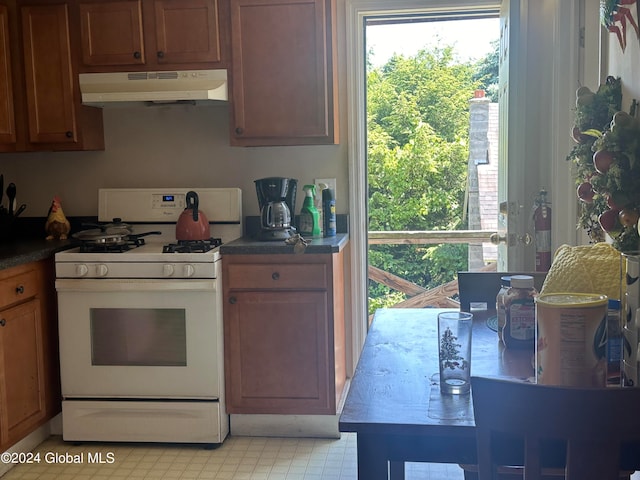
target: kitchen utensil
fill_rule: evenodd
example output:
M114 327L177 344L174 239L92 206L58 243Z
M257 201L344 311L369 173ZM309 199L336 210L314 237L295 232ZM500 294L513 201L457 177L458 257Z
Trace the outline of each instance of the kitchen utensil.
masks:
M83 223L82 226L87 227L92 227L96 229L100 229L103 233L107 234L128 235L133 233L133 227L129 224L123 222L121 218L113 218L112 223Z
M26 204L22 203L14 213L14 217L18 217L26 208Z
M12 215L14 211L15 207L15 200L17 191L16 186L14 183L10 183L7 188L6 192L9 200L8 211L10 215Z
M85 243L95 245L123 245L130 241L135 241L139 238L150 235L161 235L161 231L152 231L139 234L111 233L105 233L101 228L96 229L84 230L71 235L73 237Z
M176 226L176 239L180 241L191 241L206 240L211 237L209 223L208 219L202 211L198 210L199 199L197 193L193 191L189 191L186 195L186 207L179 217Z

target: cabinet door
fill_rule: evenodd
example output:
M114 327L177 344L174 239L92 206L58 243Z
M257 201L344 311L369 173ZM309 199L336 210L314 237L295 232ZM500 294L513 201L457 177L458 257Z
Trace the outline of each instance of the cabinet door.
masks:
M27 106L29 129L29 142L34 143L77 143L77 130L73 90L73 81L67 8L65 4L48 5L26 6L21 8L22 19Z
M217 62L221 61L220 25L219 12L219 0L154 0L156 30L155 35L157 64L200 63Z
M334 2L328 0L231 0L232 96L232 145L272 145L327 144L336 142L333 48L331 8Z
M40 305L39 300L35 299L28 302L0 312L0 344L2 348L0 360L4 382L4 390L2 394L2 421L7 436L6 440L11 444L21 438L43 419L46 413L45 406L44 369Z
M10 41L8 11L6 5L0 5L0 143L4 144L15 143L16 141L15 118L14 114L13 91L10 46Z
M93 3L83 3L79 5L80 17L82 61L84 65L92 66L111 65L141 65L145 63L145 52L144 48L141 0L132 0L130 1L121 1Z
M328 297L326 291L231 291L225 305L225 358L227 409L228 413L265 414L335 414L335 395L333 383L333 350L328 339L333 337L332 325L328 321Z

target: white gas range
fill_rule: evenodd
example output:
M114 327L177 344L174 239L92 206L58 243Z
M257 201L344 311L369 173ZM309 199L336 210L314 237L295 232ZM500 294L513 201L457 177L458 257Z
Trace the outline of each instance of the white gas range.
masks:
M56 254L56 288L58 297L61 378L63 399L63 439L75 441L117 441L221 443L230 429L224 403L224 384L221 275L219 244L242 237L241 191L235 188L217 189L163 189L104 189L99 192L99 221L126 225L132 232L123 241L93 242ZM185 195L190 190L198 192L199 206L210 222L211 238L194 246L175 241L175 222L185 206Z

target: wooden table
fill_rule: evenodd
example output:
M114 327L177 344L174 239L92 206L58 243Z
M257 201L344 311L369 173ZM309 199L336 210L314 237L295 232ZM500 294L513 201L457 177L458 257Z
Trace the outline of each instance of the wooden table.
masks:
M358 478L364 480L388 479L388 461L392 466L392 478L398 478L402 474L405 461L476 464L475 428L470 395L440 395L437 374L438 370L437 315L442 309L380 309L376 312L351 384L339 423L340 432L357 432ZM534 376L532 364L533 349L527 350L505 349L498 339L498 334L487 326L487 319L493 316L493 312L474 312L471 371L473 375L512 377L524 379Z

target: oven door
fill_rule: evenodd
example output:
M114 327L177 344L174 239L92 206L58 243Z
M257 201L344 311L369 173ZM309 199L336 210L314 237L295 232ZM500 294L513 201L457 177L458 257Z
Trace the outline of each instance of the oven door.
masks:
M58 296L61 381L62 393L65 398L167 398L218 399L221 394L223 369L222 327L220 293L217 280L200 280L60 279L55 282Z

